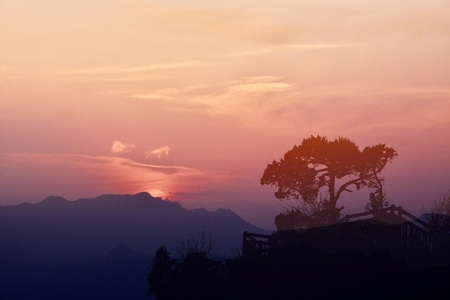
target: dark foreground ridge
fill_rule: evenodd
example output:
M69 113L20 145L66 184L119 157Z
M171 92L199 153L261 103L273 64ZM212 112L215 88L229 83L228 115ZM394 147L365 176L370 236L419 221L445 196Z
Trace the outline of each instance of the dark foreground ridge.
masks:
M243 233L243 255L222 263L209 258L203 253L192 253L179 262L172 262L167 258L165 268L159 269L160 277L149 276L149 283L154 285L153 292L161 299L345 299L450 299L450 290L447 283L450 278L450 253L447 241L447 235L437 236L422 222L399 207L391 207L371 218L354 221L347 217L340 224L300 231L281 231L270 235ZM365 217L364 213L350 217ZM158 273L154 266L154 270L150 274Z
M159 280L151 282L156 287L157 299L216 299L220 300L231 299L358 299L449 299L450 293L448 286L450 265L439 265L415 268L409 267L403 259L393 257L388 251L375 252L370 255L365 255L356 249L351 249L329 253L325 253L307 244L301 243L288 243L274 251L270 251L264 256L243 256L228 260L224 264L208 258L200 253L193 253L161 274Z

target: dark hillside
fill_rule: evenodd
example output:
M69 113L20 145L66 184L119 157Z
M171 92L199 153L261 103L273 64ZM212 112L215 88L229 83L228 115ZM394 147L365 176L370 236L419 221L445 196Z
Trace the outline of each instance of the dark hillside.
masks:
M177 203L153 197L146 192L133 195L102 195L95 198L70 201L54 196L48 197L36 204L24 204L0 207L0 299L147 299L147 287L146 278L151 262L151 256L160 245L167 245L170 250L178 243L203 231L215 242L211 255L222 258L233 256L241 247L243 231L268 233L250 224L229 210L208 211L203 209L187 210Z
M59 197L49 197L36 204L25 204L0 208L0 239L3 245L16 245L42 256L64 256L69 257L77 253L90 252L96 252L105 253L120 243L138 251L152 253L162 244L172 247L176 243L192 235L198 235L202 230L210 234L215 243L215 250L219 256L231 255L236 249L240 248L242 232L246 230L260 232L267 232L250 224L231 211L222 209L212 212L201 209L197 210L186 210L177 203L155 198L147 193L141 193L134 195L104 195L91 199L80 199L76 201L68 201Z

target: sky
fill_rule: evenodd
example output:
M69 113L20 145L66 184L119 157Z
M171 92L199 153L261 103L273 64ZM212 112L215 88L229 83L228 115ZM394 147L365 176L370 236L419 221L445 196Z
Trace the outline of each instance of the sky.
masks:
M343 136L352 140L361 148L382 143L397 150L398 156L385 169L387 200L419 216L431 202L450 190L450 2L446 0L417 1L303 0L224 1L176 0L155 1L143 0L0 0L0 205L13 205L25 202L35 203L50 195L58 195L70 200L114 193L129 194L144 191L181 204L187 208L230 209L254 225L274 230L274 217L289 204L274 198L274 188L260 185L260 179L267 165L311 135L321 135L331 139ZM368 199L366 190L344 195L339 201L347 213L362 212Z

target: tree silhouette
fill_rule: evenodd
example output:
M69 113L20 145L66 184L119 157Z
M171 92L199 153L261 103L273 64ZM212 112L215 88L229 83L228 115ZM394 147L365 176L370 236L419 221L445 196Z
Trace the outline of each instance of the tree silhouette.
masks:
M147 280L149 285L149 289L148 291L150 295L155 295L159 299L163 299L167 298L167 293L169 286L172 272L176 262L175 260L170 258L170 254L164 245L157 249L152 265L150 273L148 275Z
M370 193L369 197L369 201L366 205L366 211L371 212L373 212L375 215L381 210L389 205L389 203L386 199L386 194L383 187L384 187L384 177L378 176L378 174L374 176L373 176L370 181L368 185L369 188L374 188L375 190L374 192Z
M346 138L340 137L331 141L324 136L312 136L305 138L300 145L296 145L290 150L286 152L283 158L274 161L267 166L260 181L261 185L268 185L278 188L274 195L279 199L298 199L311 206L322 207L314 216L316 220L320 220L324 223L332 223L338 219L340 212L344 207L338 207L337 203L343 192L349 192L376 184L379 175L385 167L398 154L393 148L387 147L383 144L367 147L360 151L354 142ZM325 189L325 197L318 199L319 194Z
M184 240L177 243L175 250L180 258L180 259L184 259L188 254L195 253L203 253L207 258L210 254L214 246L214 242L211 236L212 235L206 236L206 231L202 230L198 237L190 236Z
M425 221L431 226L435 229L441 232L450 233L450 189L448 192L440 195L440 197L432 202L429 208L429 211L425 211Z

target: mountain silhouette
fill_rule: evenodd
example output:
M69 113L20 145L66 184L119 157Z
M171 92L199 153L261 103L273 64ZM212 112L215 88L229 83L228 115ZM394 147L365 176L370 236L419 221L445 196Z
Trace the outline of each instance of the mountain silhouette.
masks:
M214 242L213 252L219 256L228 256L241 247L242 235L244 231L267 233L268 232L250 224L230 210L224 209L209 211L202 209L187 210L178 203L153 197L145 192L132 195L102 195L95 198L85 198L74 201L69 201L61 197L51 196L35 204L26 203L14 206L0 206L0 250L7 252L9 246L22 249L21 253L33 253L38 256L51 257L68 257L81 253L106 253L118 245L123 245L137 251L141 251L152 254L160 245L166 245L169 249L189 237L196 236L202 231L206 232Z
M178 203L153 197L147 192L130 195L103 195L93 198L86 198L70 201L58 196L50 196L35 204L25 203L12 206L0 206L0 299L136 299L148 299L146 279L153 255L160 246L164 245L176 256L176 246L187 239L199 237L202 232L215 243L210 255L223 259L235 256L242 246L242 235L244 231L257 232L264 234L270 233L254 226L227 209L208 211L204 209L187 210Z

